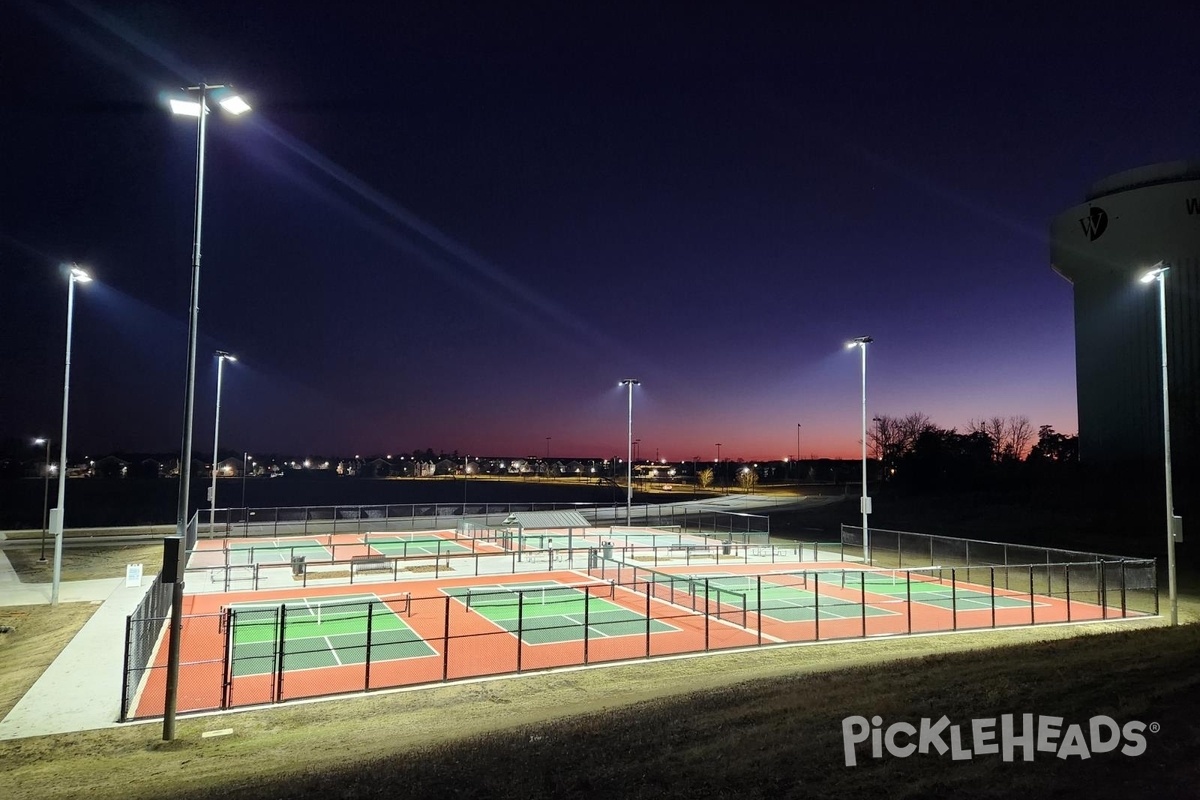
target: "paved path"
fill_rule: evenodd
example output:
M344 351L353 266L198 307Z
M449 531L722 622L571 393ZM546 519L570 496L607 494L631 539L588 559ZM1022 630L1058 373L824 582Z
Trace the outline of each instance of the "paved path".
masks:
M123 577L98 580L61 582L59 602L90 602L101 606L0 724L0 740L46 735L114 726L119 715L125 618L132 613L144 595L152 578L144 578L140 586L126 587ZM0 551L0 606L49 604L51 584L21 584L6 556Z

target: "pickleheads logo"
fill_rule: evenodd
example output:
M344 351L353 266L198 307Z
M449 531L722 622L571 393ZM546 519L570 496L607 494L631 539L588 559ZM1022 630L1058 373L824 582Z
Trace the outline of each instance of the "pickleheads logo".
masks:
M970 760L977 756L1000 755L1003 761L1012 762L1019 750L1024 761L1033 762L1037 753L1048 753L1064 760L1074 757L1084 760L1094 755L1118 751L1124 756L1135 757L1145 752L1147 744L1145 732L1158 733L1160 725L1133 720L1120 725L1111 717L1104 715L1093 716L1085 723L1075 723L1065 726L1063 717L1022 714L1018 722L1014 714L1000 716L998 731L996 718L973 719L965 726L953 723L945 715L935 721L923 717L916 726L907 722L895 722L884 727L882 717L849 716L841 721L846 766L857 766L857 746L870 740L871 758L882 759L887 754L901 759L916 754L945 756L948 752L953 760Z

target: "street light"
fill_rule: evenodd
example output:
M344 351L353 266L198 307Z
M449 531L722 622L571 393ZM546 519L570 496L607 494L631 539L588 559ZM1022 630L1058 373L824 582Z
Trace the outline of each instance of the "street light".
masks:
M45 552L45 543L48 526L47 519L48 507L48 498L50 467L49 452L50 442L48 437L39 437L33 440L34 445L44 445L45 449L44 496L43 507L43 523L41 541L41 547L39 561L43 563L46 561Z
M632 378L620 380L619 385L628 386L628 428L627 469L627 507L626 524L628 527L631 523L632 481L633 437L632 432L632 409L633 389L634 385L640 385L640 381Z
M718 471L718 477L720 477L721 470L720 467L721 463L720 450L722 443L716 443L717 452L716 467Z
M241 507L245 510L245 496L247 472L248 452L244 451L243 464L242 498ZM356 467L356 475L357 473L357 465ZM357 461L358 456L356 456Z
M216 401L216 412L214 428L214 449L211 476L210 499L210 537L213 533L215 528L215 513L216 487L218 471L218 455L219 427L223 373L223 366L226 361L237 362L236 356L224 351L215 351L218 359L218 371Z
M1159 319L1162 380L1162 404L1164 445L1165 501L1167 528L1167 548L1170 618L1172 627L1178 624L1178 612L1175 555L1175 542L1182 539L1182 519L1174 515L1171 452L1169 390L1168 385L1168 357L1165 288L1165 274L1171 267L1160 261L1139 279L1146 284L1157 281L1159 300L1158 315Z
M866 393L866 361L867 345L875 341L869 336L858 337L847 343L848 348L856 347L861 351L862 374L862 495L860 503L860 508L862 516L863 548L864 556L868 564L872 564L869 543L868 516L871 512L871 499L868 495L867 478L867 416Z
M796 437L797 435L796 462L796 469L798 481L798 485L802 481L802 477L800 469L800 434L801 424L797 422L796 428L797 428Z
M196 179L194 197L194 226L192 255L188 346L183 435L177 508L177 535L186 543L186 534L191 472L199 293L204 176L206 120L209 112L207 100L210 93L229 114L240 115L250 110L249 105L228 86L201 84L183 89L197 99L170 99L170 106L173 114L197 117ZM180 638L182 623L183 581L181 576L173 586L171 629L168 648L163 737L167 742L174 739L178 678Z
M75 284L92 282L90 275L76 264L72 264L67 267L69 271L63 401L57 505L51 519L55 540L51 600L51 606L57 606L60 586L65 506L65 483L67 475L66 467L71 353L74 297Z

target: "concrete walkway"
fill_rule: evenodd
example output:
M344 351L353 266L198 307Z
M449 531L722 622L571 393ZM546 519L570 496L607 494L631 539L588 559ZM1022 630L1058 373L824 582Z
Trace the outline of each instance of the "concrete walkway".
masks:
M124 579L110 579L64 582L60 584L59 601L100 603L100 607L0 724L0 740L46 735L116 726L120 709L121 680L123 668L125 618L135 610L153 579L144 577L140 586L126 587ZM0 606L49 604L51 584L22 584L6 556L0 551Z

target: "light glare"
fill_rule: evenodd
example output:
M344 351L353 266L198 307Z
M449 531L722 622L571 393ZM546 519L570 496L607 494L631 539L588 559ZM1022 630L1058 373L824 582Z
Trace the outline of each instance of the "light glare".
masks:
M172 112L179 115L198 117L200 116L200 110L201 106L199 102L186 100L174 99L169 100Z
M232 95L220 100L219 104L228 112L235 115L240 115L250 110L250 106L246 102L240 95Z

